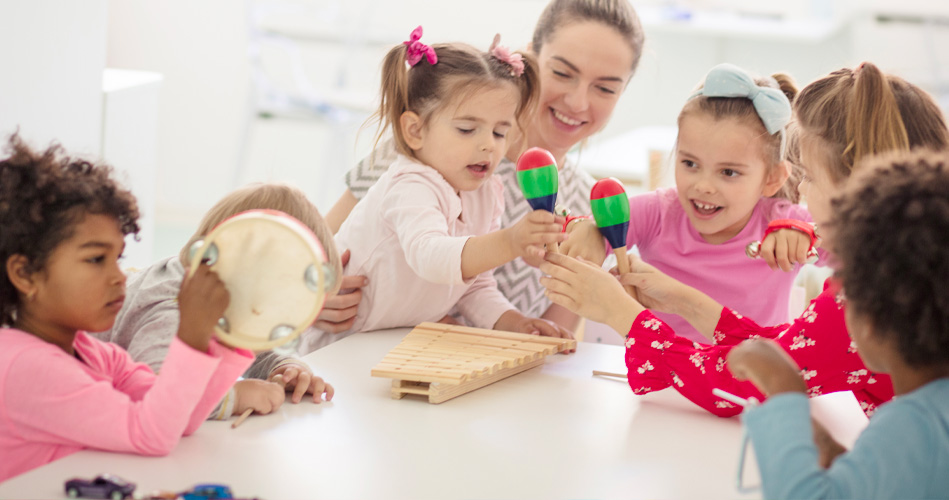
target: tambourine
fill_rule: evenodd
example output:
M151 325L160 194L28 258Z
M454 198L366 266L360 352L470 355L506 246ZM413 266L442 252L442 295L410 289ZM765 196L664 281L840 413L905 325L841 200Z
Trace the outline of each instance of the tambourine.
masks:
M225 284L230 296L230 304L215 327L217 338L227 345L261 351L282 346L282 350L294 350L302 331L312 324L323 306L327 291L332 289L337 278L333 267L328 263L322 245L310 229L293 217L277 210L249 210L224 220L202 239L197 240L190 249L191 262L189 274L193 274L202 261L206 262Z

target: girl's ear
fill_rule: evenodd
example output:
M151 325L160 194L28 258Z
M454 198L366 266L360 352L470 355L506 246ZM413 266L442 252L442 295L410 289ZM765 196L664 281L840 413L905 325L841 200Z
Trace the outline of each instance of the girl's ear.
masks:
M400 126L404 137L408 146L414 151L421 149L424 141L424 124L420 116L414 112L410 111L406 111L400 117Z
M35 292L34 274L29 269L29 261L26 256L19 254L14 254L9 257L5 264L6 275L16 289L25 296L29 296Z
M777 193L790 177L792 166L787 160L781 162L769 171L766 177L762 190L762 196L769 197Z

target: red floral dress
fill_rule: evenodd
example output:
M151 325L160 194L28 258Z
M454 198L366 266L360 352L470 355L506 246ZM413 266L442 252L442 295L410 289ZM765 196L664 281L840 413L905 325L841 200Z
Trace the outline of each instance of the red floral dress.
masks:
M637 394L643 394L672 386L685 397L715 415L729 417L741 413L741 408L712 394L712 388L719 388L743 398L754 397L762 401L765 396L750 382L736 380L726 366L726 358L730 349L746 339L759 337L775 339L796 362L812 396L846 390L852 391L868 417L881 404L893 398L893 389L889 376L870 372L859 357L847 331L844 318L844 299L838 283L827 279L823 291L793 323L776 326L763 327L725 307L714 332L714 345L704 346L678 336L666 325L646 310L636 317L626 340L626 362L630 387Z

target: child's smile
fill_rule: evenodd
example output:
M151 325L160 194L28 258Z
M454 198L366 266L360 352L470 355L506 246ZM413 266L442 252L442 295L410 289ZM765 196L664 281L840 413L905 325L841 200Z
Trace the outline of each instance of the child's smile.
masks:
M698 216L704 218L711 218L723 208L722 206L704 203L700 201L692 199L691 202Z

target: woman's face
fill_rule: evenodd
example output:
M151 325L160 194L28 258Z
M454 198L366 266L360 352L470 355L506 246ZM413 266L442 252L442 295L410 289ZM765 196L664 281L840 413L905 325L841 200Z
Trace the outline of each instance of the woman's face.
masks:
M528 146L547 148L558 160L572 147L604 127L613 111L632 74L633 51L629 44L616 30L596 21L584 21L560 26L543 45L538 55L540 70L541 93L539 105L527 135Z

